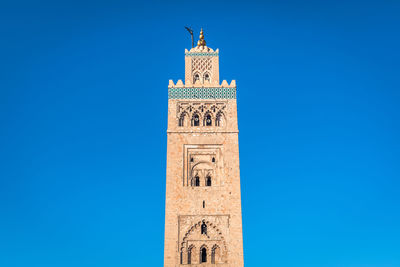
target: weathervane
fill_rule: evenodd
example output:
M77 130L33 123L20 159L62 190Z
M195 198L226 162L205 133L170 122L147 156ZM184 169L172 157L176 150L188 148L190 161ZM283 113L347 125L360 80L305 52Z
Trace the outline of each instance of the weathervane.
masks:
M191 34L192 46L193 49L194 45L193 30L190 28L192 27L186 27L185 25L185 29Z

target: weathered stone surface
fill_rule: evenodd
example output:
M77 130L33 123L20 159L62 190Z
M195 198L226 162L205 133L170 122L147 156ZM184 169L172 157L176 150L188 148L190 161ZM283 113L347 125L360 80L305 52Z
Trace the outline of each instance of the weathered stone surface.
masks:
M186 98L182 99L170 98L168 104L166 205L165 216L165 238L164 267L175 267L184 265L199 266L210 266L243 267L243 251L239 159L236 94L234 98ZM170 80L169 88L178 88L211 87L215 88L232 87L236 91L236 82L219 84L219 59L218 53L207 47L197 47L185 52L185 84L174 85Z

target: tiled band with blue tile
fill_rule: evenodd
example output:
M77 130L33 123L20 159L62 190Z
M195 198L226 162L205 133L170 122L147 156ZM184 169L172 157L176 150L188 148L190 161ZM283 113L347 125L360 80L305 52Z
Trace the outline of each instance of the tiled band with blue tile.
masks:
M218 56L218 52L188 52L184 54L186 55L184 56Z
M236 88L232 88L216 87L215 88L209 87L203 88L205 87L197 88L190 87L186 88L179 88L173 87L175 88L168 88L168 98L171 99L236 99Z

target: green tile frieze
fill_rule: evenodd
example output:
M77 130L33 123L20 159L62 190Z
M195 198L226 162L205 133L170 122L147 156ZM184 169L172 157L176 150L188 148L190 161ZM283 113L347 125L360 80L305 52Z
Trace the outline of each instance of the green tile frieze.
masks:
M181 88L172 87L174 88L168 88L168 98L171 99L236 99L236 87L232 88L220 87L205 87L195 88L191 87Z
M184 56L218 56L218 52L188 52L184 54L186 55Z

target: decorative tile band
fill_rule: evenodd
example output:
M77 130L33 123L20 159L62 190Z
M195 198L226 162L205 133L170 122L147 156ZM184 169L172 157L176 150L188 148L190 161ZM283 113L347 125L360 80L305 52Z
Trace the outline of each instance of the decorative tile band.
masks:
M185 56L218 56L218 52L187 52L189 53L185 53Z
M168 88L168 98L171 99L236 99L236 88L226 88L222 87L210 88L211 87L203 88L204 87L198 88L194 88L190 87L186 88L178 88L174 87L172 88Z

